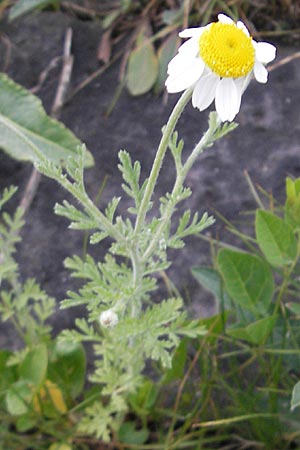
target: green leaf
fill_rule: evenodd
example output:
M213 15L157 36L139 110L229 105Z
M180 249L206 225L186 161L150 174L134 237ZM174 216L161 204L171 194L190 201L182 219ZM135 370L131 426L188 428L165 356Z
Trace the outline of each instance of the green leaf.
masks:
M102 21L102 26L103 30L105 30L110 27L113 23L118 17L121 13L119 9L115 9L117 10L114 10L110 13L106 14L103 20Z
M226 249L221 249L218 255L218 265L225 284L226 290L234 302L240 306L250 311L256 315L263 315L268 311L273 297L274 285L272 273L268 265L259 257L246 253L234 251Z
M297 241L290 226L282 219L269 212L262 210L257 210L255 225L257 242L268 261L273 265L278 266L282 266L290 264L295 260L297 253Z
M295 385L293 389L291 403L291 411L292 411L299 406L300 406L300 381L298 381Z
M16 427L18 431L18 432L23 433L28 431L32 429L36 426L38 419L36 416L32 416L30 411L29 414L27 414L23 415L16 420Z
M172 358L172 365L170 369L166 370L166 371L163 377L163 384L168 384L175 380L182 379L184 375L184 371L187 357L187 341L186 339L182 339L181 343L179 345L174 353L174 354Z
M214 342L217 340L219 335L224 333L226 321L227 321L229 314L228 312L224 312L201 320L202 325L206 328L207 332L205 339L208 342Z
M141 386L135 392L130 394L128 398L130 403L135 411L139 416L144 415L148 416L151 409L154 405L157 399L159 391L156 383L146 377Z
M215 296L215 297L224 308L229 308L232 306L228 295L222 286L222 280L219 273L215 270L209 267L202 266L192 267L192 274L201 285Z
M300 304L297 302L287 302L286 304L285 302L285 307L293 314L297 316L298 319L300 316Z
M20 378L24 379L31 382L34 386L39 387L43 382L46 376L48 364L48 351L46 345L41 344L35 347L27 353L23 361L20 366L19 371Z
M177 49L178 43L178 35L176 31L170 35L162 44L159 48L157 54L159 66L158 69L158 73L155 85L155 93L159 93L163 90L167 75L167 70L168 64L175 54Z
M56 162L66 161L68 157L75 154L77 146L81 145L80 140L69 130L61 123L48 116L45 111L40 100L25 89L17 84L4 74L0 74L0 147L15 159L34 162L46 157L49 160ZM89 166L93 165L93 157L88 151L86 155L85 165Z
M177 333L179 334L193 339L194 338L205 335L207 332L206 327L202 324L202 320L196 319L194 320L190 320L188 321L182 326L177 329Z
M7 363L9 359L13 353L7 350L0 350L0 396L4 393L9 386L11 384L16 381L17 375L15 366L8 366Z
M9 21L12 21L19 17L32 11L39 8L42 8L49 5L58 5L58 4L60 0L18 0L16 4L15 5L11 7L9 14Z
M156 81L158 72L158 61L152 44L149 40L146 31L146 26L141 31L136 42L137 46L130 54L127 69L127 87L131 95L136 96L144 94L150 90Z
M270 316L265 318L264 318L252 323L245 327L229 329L227 332L229 335L237 339L241 339L256 345L260 345L264 344L266 340L271 333L275 325L276 320L276 316Z
M24 380L19 380L10 386L6 393L6 403L7 411L14 416L22 415L28 412L30 408L30 404L32 400L33 396L33 390L28 386L28 381Z
M136 430L135 427L135 422L124 422L120 427L118 434L119 440L124 443L126 444L135 445L141 445L145 443L148 438L149 434L148 430L144 428L140 430Z
M285 221L291 226L293 230L299 229L300 225L300 178L293 180L287 176L286 181L286 191L285 214Z
M86 369L86 356L82 345L78 343L69 342L65 340L59 340L56 344L54 351L54 360L49 365L49 378L59 385L64 391L67 391L72 398L76 398L81 392L84 385Z
M183 3L181 8L167 9L163 10L162 15L162 20L164 24L169 25L179 24L182 23L184 12Z

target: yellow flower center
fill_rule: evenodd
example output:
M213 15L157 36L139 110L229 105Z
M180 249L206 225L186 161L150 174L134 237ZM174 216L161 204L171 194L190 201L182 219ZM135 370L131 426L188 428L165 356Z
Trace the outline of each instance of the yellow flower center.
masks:
M210 69L221 77L229 77L236 78L244 76L252 70L255 62L255 52L252 43L252 38L248 36L234 24L227 24L219 22L213 23L204 31L199 40L199 55Z

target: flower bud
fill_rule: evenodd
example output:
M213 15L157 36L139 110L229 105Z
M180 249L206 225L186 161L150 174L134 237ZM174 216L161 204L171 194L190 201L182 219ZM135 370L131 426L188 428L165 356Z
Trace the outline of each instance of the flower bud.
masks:
M111 328L115 327L118 323L118 316L113 310L109 309L109 310L104 311L100 314L99 319L100 325L106 328Z

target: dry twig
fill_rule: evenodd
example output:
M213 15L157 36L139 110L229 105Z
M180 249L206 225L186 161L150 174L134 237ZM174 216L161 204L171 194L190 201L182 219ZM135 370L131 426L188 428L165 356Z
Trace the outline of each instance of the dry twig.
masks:
M57 119L59 117L70 81L73 64L73 56L71 53L72 29L68 27L65 37L63 57L63 65L54 101L51 110L51 115ZM20 206L24 211L25 214L29 209L40 183L41 175L35 168L33 168L25 189L24 193L20 202ZM39 85L44 82L44 80L50 70L49 65L41 76Z

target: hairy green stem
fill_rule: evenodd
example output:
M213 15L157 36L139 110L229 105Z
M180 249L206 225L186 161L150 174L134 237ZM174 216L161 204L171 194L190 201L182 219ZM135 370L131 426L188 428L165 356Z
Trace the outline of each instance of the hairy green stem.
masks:
M187 174L200 154L214 141L214 135L220 124L220 122L218 119L215 124L209 126L208 130L205 132L203 136L195 147L185 163L182 170L183 171L183 175L185 178Z
M141 309L141 302L139 298L139 294L140 288L142 284L142 280L144 271L144 266L145 265L141 264L140 256L138 251L135 247L131 252L130 256L132 265L132 284L134 295L134 297L131 302L131 317L137 317Z
M175 106L164 129L163 134L155 158L149 177L145 191L140 206L136 220L134 234L137 235L141 228L144 222L149 206L150 201L152 196L162 164L165 155L168 147L170 138L179 119L185 107L189 101L192 95L192 89L187 89L182 95Z
M213 137L215 132L219 125L218 121L214 126L210 126L196 146L183 166L178 166L177 174L173 189L171 194L171 198L176 198L176 195L179 191L183 185L185 179L189 171L193 165L200 153L202 153L207 146L213 141ZM171 200L167 205L161 218L160 223L147 249L142 257L142 261L146 261L151 255L155 250L163 232L168 225L171 218L174 212L177 202Z
M144 260L139 253L134 237L138 235L144 223L151 199L167 149L169 144L170 138L179 119L192 94L192 90L188 88L182 95L175 106L164 129L163 133L153 164L137 216L135 226L130 255L133 273L132 278L132 284L135 294L131 304L131 313L132 317L136 317L140 311L139 296L139 289L142 283L144 264Z
M71 182L65 179L57 179L58 182L79 201L82 205L85 211L94 219L101 224L101 227L108 233L110 237L114 238L116 241L120 241L125 240L123 236L98 208L95 205L82 187L84 194L77 189Z

